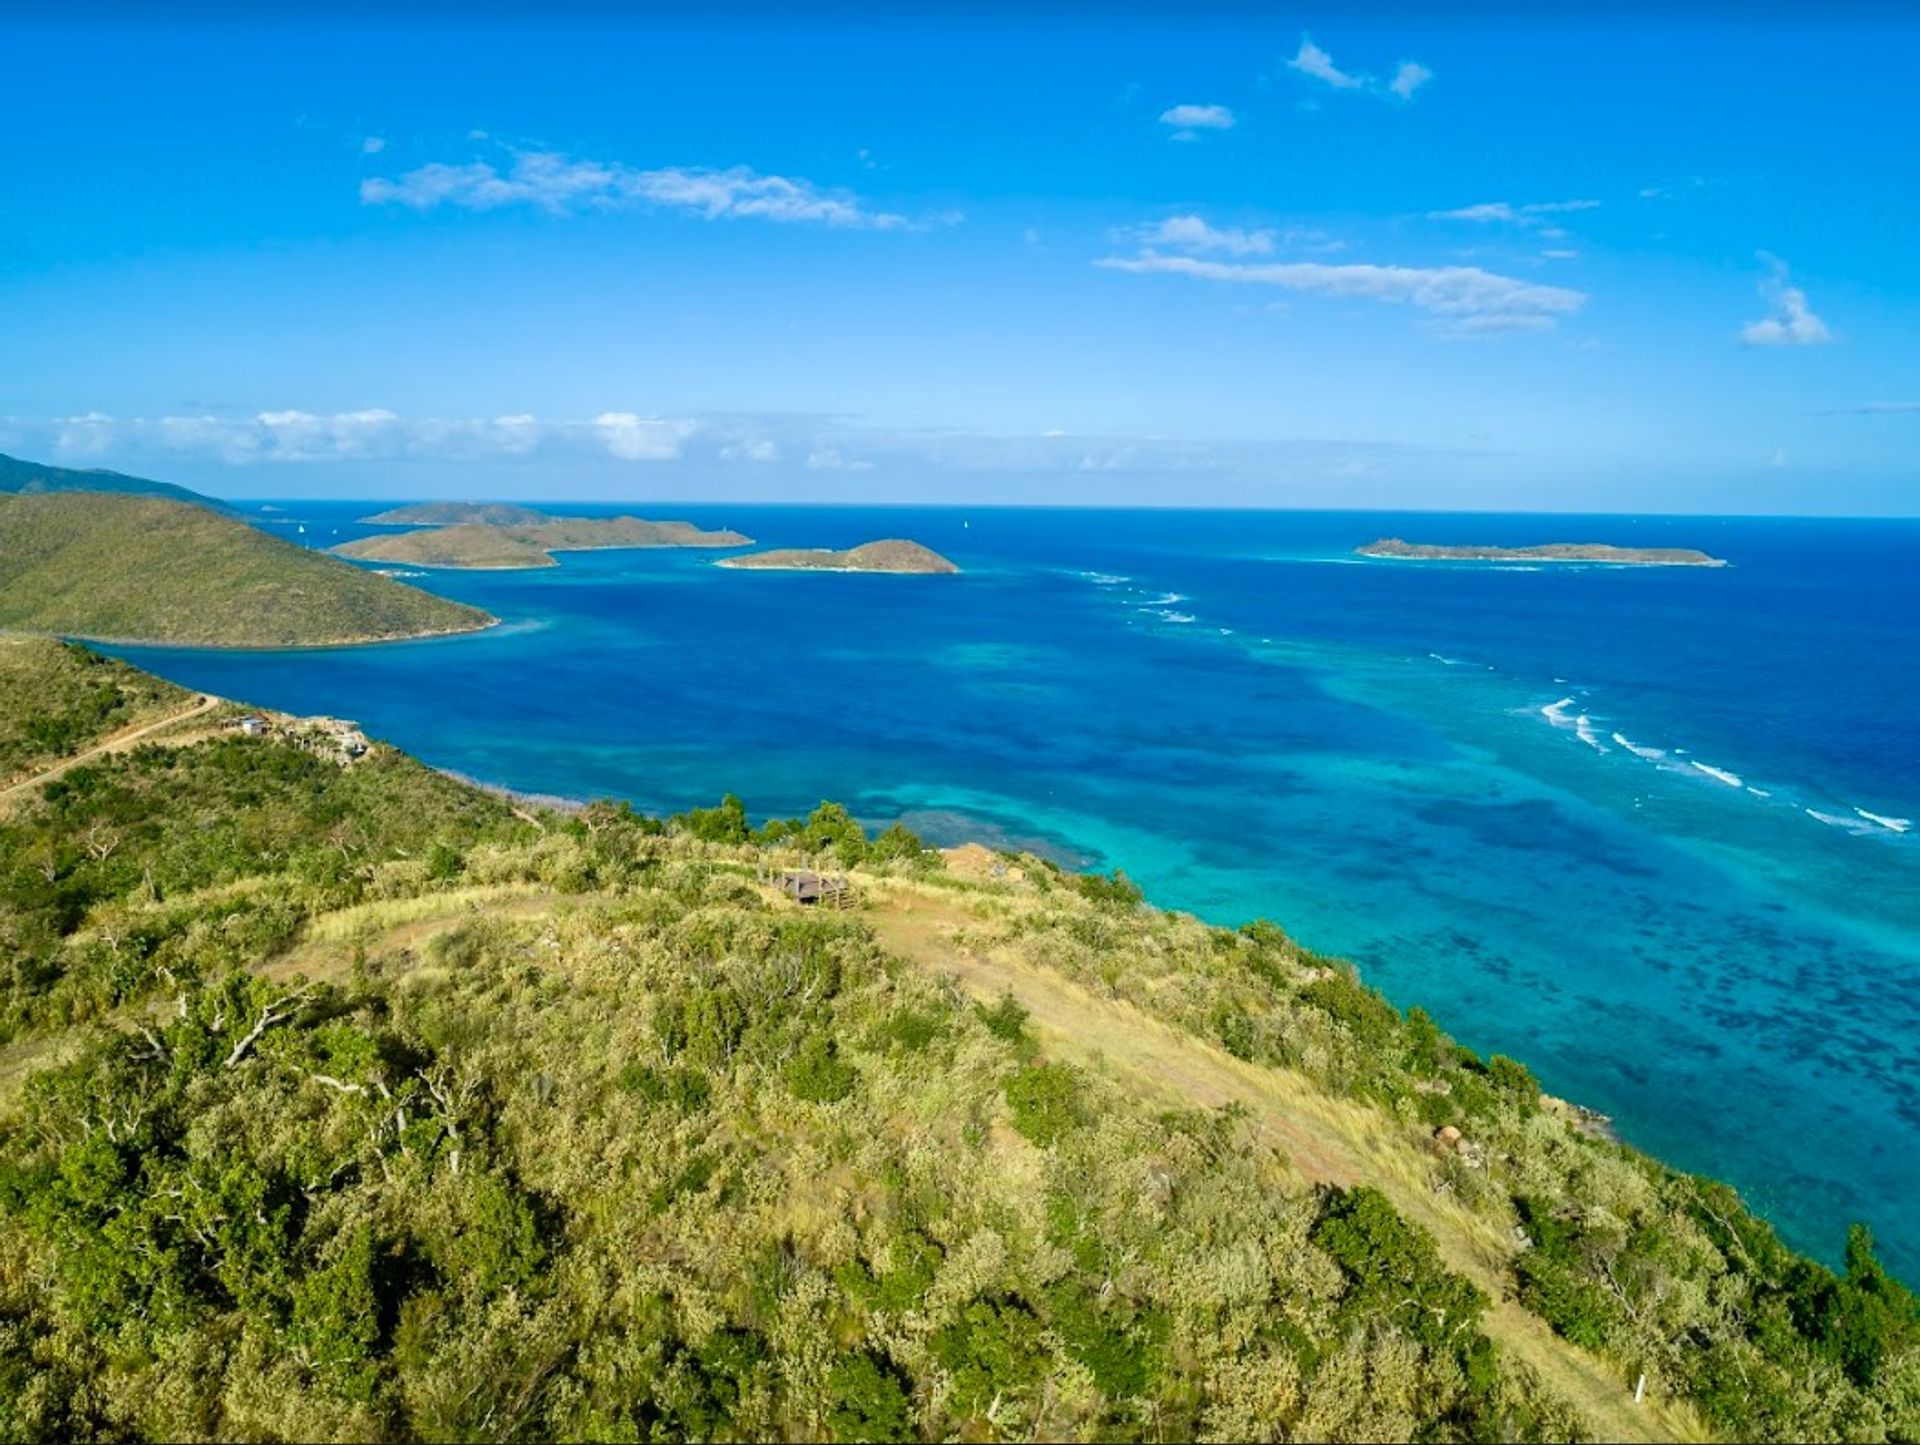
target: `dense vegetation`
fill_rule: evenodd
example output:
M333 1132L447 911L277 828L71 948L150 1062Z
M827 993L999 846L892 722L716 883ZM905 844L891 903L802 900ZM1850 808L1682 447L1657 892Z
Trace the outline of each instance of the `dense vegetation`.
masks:
M664 823L613 805L537 817L382 749L345 768L274 740L232 737L140 751L77 767L0 821L0 996L12 1042L0 1054L0 1438L1556 1438L1685 1427L1688 1408L1735 1438L1910 1439L1920 1432L1920 1316L1859 1234L1839 1275L1788 1251L1726 1191L1589 1136L1511 1059L1481 1060L1266 924L1228 932L1146 908L1124 878L1075 878L1026 857L977 882L949 871L902 829L872 839L839 807L755 828L738 798ZM1106 1033L1073 1038L1009 995L981 994L907 942L943 918L962 920L937 957L1003 963L1036 1002L1067 997ZM848 914L801 911L755 881L763 855L851 869L867 901ZM1121 1069L1137 1038L1244 1094L1224 1102L1181 1076L1150 1089ZM1590 1377L1612 1417L1584 1417L1560 1387ZM17 732L40 704L4 693L0 722ZM1295 1127L1344 1183L1287 1148Z
M350 558L431 566L497 569L556 566L552 553L560 551L666 547L723 548L750 545L751 539L737 532L704 530L684 521L653 522L625 516L612 518L550 517L531 523L505 525L479 521L427 526L417 531L360 538L331 549Z
M170 499L103 493L52 493L0 497L0 627L73 636L247 647L302 646L472 630L492 622L486 614L269 536L241 521Z
M0 455L0 493L85 492L113 492L164 497L197 504L218 511L232 510L224 503L177 485L131 476L103 469L70 469Z
M188 693L143 671L55 639L0 634L0 696L32 700L32 706L0 706L0 786L73 754L118 729L164 717L189 702Z

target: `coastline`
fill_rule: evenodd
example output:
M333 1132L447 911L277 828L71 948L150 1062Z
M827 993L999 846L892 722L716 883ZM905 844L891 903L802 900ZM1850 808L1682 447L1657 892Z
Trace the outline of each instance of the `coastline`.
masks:
M124 638L90 634L17 631L15 635L53 637L68 641L113 647L178 649L230 653L308 652L424 641L479 634L503 626L503 619L486 613L488 620L470 627L447 628L393 635L377 635L308 642L252 643L214 642L176 639Z

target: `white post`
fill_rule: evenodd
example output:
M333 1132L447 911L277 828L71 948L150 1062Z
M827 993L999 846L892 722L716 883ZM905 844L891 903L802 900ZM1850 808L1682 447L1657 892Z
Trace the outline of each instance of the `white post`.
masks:
M1638 1405L1642 1403L1646 1381L1646 1372L1640 1372L1634 1394L1634 1403Z

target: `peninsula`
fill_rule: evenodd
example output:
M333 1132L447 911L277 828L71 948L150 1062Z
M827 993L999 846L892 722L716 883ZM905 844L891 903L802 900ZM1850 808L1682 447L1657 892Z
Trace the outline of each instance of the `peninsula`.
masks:
M950 560L914 541L897 539L872 541L847 550L811 549L778 549L723 559L718 566L747 569L884 573L925 575L958 573L961 569Z
M48 492L0 496L0 628L103 640L246 648L328 646L475 631L497 621L484 611L396 582L267 534L237 518L168 497L104 492Z
M1719 567L1727 565L1726 561L1694 549L1674 548L1635 548L1596 543L1557 543L1520 547L1418 544L1387 537L1354 549L1359 556L1387 559L1498 562L1555 562L1624 565L1689 566Z
M535 523L499 525L480 521L430 525L414 531L358 539L330 549L338 555L354 559L436 567L493 570L554 567L556 552L634 548L726 548L752 545L752 538L730 530L706 531L684 521L654 522L624 515L613 518L549 517Z
M396 507L359 520L365 525L443 526L471 523L495 526L518 525L538 525L554 520L549 515L521 505L508 503L430 502Z

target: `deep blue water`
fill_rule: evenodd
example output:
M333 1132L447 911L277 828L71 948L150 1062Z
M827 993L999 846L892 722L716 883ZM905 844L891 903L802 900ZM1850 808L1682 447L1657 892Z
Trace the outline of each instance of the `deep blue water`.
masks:
M1526 1059L1551 1090L1614 1115L1626 1137L1679 1166L1729 1179L1797 1245L1834 1259L1847 1221L1866 1218L1909 1278L1920 1267L1920 825L1920 681L1920 524L1885 522L677 506L629 509L740 528L769 545L841 545L909 535L954 557L965 576L929 578L729 572L690 551L575 553L547 572L423 574L418 583L489 608L509 625L479 637L310 653L244 654L126 648L125 654L180 682L286 710L343 714L432 763L519 789L677 810L735 790L756 814L795 814L830 796L876 824L900 817L927 836L1029 845L1083 866L1124 867L1157 902L1228 924L1268 915L1314 948L1349 956L1399 1004L1422 1004L1467 1044ZM1360 561L1350 549L1385 533L1448 543L1583 540L1697 546L1732 560L1730 569L1535 568ZM315 546L361 534L365 504L295 504L262 520Z

